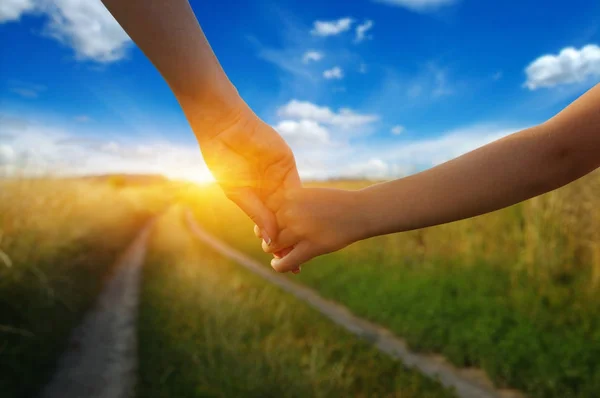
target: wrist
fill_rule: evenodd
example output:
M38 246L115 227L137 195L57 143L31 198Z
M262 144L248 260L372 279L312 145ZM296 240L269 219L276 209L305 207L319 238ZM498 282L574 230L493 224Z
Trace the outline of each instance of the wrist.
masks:
M219 134L235 125L242 123L247 123L255 117L253 112L233 88L234 92L198 96L194 97L178 96L177 98L191 127L199 141L209 139Z
M368 191L364 189L360 189L362 190L350 191L351 201L351 213L354 217L353 223L354 231L351 243L370 238L376 235L375 233L374 220L372 216L370 201L370 196Z

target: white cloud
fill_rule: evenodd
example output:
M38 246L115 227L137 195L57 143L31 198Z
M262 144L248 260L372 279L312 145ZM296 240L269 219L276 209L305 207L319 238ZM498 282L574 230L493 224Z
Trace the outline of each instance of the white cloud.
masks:
M283 120L273 127L279 132L289 145L297 147L301 146L312 145L310 146L327 144L330 142L329 131L318 123L313 120L303 119L299 121L291 120Z
M397 126L392 127L392 129L390 130L392 134L396 135L400 135L405 129L404 127L400 125L395 125Z
M388 146L379 149L379 156L385 160L400 160L413 165L433 166L442 163L515 132L524 128L512 128L500 127L493 125L476 125L445 132L435 137L425 139L396 143L392 146Z
M347 128L369 124L379 120L379 116L372 114L358 114L348 108L340 108L338 112L331 121L332 124Z
M78 59L88 59L100 62L111 62L124 58L126 50L131 41L129 37L99 0L55 0L53 5L46 8L50 21L46 27L48 34L74 49Z
M336 66L331 69L327 70L326 69L323 73L324 78L327 79L342 79L344 75L343 76L343 71L340 67Z
M67 129L46 124L32 123L22 124L9 123L0 125L0 135L12 136L10 145L4 144L0 145L0 172L9 173L19 172L28 175L50 174L57 175L82 175L112 173L129 173L162 174L168 177L196 181L206 181L212 178L202 158L200 150L195 143L188 145L176 144L156 138L149 138L135 142L97 137L83 137Z
M351 143L345 146L316 148L304 151L295 150L296 160L302 178L322 179L334 177L367 178L387 179L392 178L397 178L429 168L449 160L520 130L523 128L508 128L491 125L469 126L455 130L444 132L437 136L425 139L372 142Z
M321 52L313 50L309 50L311 51L306 51L303 56L303 63L307 64L312 61L316 61L315 62L319 61L324 58L324 54Z
M37 1L31 0L3 0L0 4L0 23L2 23L10 21L19 20L22 15L26 13L35 11Z
M72 48L75 52L77 60L90 60L102 63L112 62L123 58L132 41L99 0L9 0L4 0L0 5L0 23L17 20L26 13L35 13L45 15L46 21L44 32L51 37Z
M394 178L439 164L521 129L504 127L491 124L471 126L444 132L432 138L413 140L404 139L403 135L392 141L361 140L357 141L348 140L343 131L336 130L341 118L347 117L349 113L338 112L306 102L292 101L279 111L288 117L274 126L293 148L301 176L305 178L353 177ZM84 137L64 128L7 117L0 115L0 173L21 170L30 175L49 172L58 175L118 173L134 173L163 174L172 178L201 181L211 178L197 146L192 140L189 144L177 144L154 138L139 139L134 142L100 136Z
M288 119L311 120L320 123L345 128L350 128L363 126L379 120L378 115L368 114L359 114L347 108L342 108L336 113L329 108L319 106L307 101L299 101L294 99L278 109L278 115Z
M15 154L13 148L7 144L0 144L0 166L2 166L10 164L14 161Z
M600 76L600 47L596 45L590 44L578 50L572 47L563 48L558 55L544 55L533 61L526 69L527 80L525 86L531 90L533 90L543 87L553 87L557 85L581 82L592 76Z
M367 20L362 24L358 25L356 28L356 33L355 42L359 43L360 42L364 41L365 39L369 39L373 37L371 36L367 36L366 33L368 31L374 26L374 24L372 20Z
M331 111L331 109L327 107L321 107L310 102L293 99L288 103L278 109L278 115L284 117L315 120L321 122L327 122L331 120L335 117L335 113Z
M0 4L0 23L12 21L18 21L21 17L23 15L28 13L35 12L39 0L3 0Z
M430 138L410 140L399 138L393 141L379 141L364 140L342 144L335 140L340 138L332 127L330 131L330 143L326 145L320 145L315 141L313 145L292 147L295 155L300 174L303 178L316 179L321 179L333 177L366 178L396 178L437 165L513 133L523 129L523 127L508 127L491 124L462 127L458 129L442 132L438 135Z
M66 129L46 124L26 123L6 118L9 123L0 123L0 137L11 137L0 144L0 173L20 170L29 175L51 173L57 175L77 175L115 173L131 173L162 174L172 178L201 181L211 178L196 144L176 144L159 139L139 139L135 142L121 140L116 138L84 137ZM351 142L341 143L335 135L335 126L309 119L286 119L274 126L293 148L301 175L305 178L353 177L384 178L395 178L412 171L431 167L521 129L499 127L492 125L473 126L445 132L438 136L421 140L385 142L363 141L359 144ZM320 118L331 117L329 112L324 112L322 107Z
M330 147L312 149L308 151L295 151L298 167L301 175L305 178L323 179L331 177L374 178L383 179L396 178L429 168L457 157L522 129L502 127L493 124L469 126L444 132L437 136L425 139L388 141L382 142L364 142L337 147L333 151Z
M458 2L458 0L373 0L376 2L382 3L394 6L404 7L413 11L422 12L432 11L444 6L447 6Z
M390 165L378 158L372 158L364 162L350 164L343 170L341 172L341 177L364 178L384 178L389 177Z
M353 150L351 143L353 139L373 132L373 123L380 119L377 115L357 113L347 108L341 108L336 112L327 107L317 105L307 101L299 101L295 99L279 108L277 114L283 120L273 127L281 133L292 148L298 163L301 176L308 178L324 178L328 176L337 176L346 175L346 166L356 163L350 156Z
M332 148L316 148L309 151L295 151L299 171L304 178L310 178L321 179L340 176L358 178L364 177L373 178L396 178L435 166L522 129L521 127L515 128L501 127L491 124L462 127L458 129L444 132L437 136L425 139L378 142L371 143L362 141L361 144L350 144L345 146Z
M330 36L337 35L350 29L352 24L355 21L351 18L347 17L331 21L315 21L311 34L318 36Z

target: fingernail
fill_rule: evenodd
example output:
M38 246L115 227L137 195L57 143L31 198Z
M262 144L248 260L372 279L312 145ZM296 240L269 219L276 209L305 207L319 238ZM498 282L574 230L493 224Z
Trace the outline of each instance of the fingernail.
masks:
M279 259L275 258L273 258L270 263L272 267L275 271L277 271L276 266L278 265L279 261Z
M254 232L256 236L257 234L257 238L260 234L261 236L261 231L259 227L256 225L254 225Z
M299 267L295 269L291 272L294 274L299 274L301 272L301 268Z
M270 246L272 242L271 238L270 238L266 232L267 231L261 230L261 234L263 238L263 239L267 245L268 246Z

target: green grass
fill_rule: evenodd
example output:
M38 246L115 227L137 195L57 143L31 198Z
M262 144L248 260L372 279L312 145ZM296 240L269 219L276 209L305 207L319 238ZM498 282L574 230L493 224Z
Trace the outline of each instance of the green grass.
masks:
M299 278L302 282L315 287L325 296L345 303L357 314L385 325L406 339L414 350L440 352L458 366L481 366L499 385L520 388L535 397L595 397L600 388L600 338L598 300L586 304L587 294L578 294L577 286L554 290L550 296L530 285L530 279L523 275L519 281L513 281L507 271L482 264L466 268L440 260L434 263L405 265L398 270L380 269L383 275L372 270L379 265L354 254L354 256L332 255L316 260L313 265L316 271L308 270Z
M144 273L139 320L140 379L137 396L146 398L161 397L322 397L342 396L365 397L452 397L452 393L443 389L436 383L401 365L335 325L304 304L192 239L182 222L181 213L173 211L156 225Z
M600 387L600 211L600 175L596 173L558 191L496 213L448 225L368 240L310 262L294 279L349 307L355 313L384 325L406 339L417 350L442 353L459 366L482 366L498 385L520 388L532 397L596 397ZM405 368L338 328L301 303L193 241L172 214L155 233L145 277L140 318L140 397L232 396L372 396L439 397L448 395L436 384ZM252 232L252 223L214 187L198 188L159 184L131 186L123 180L76 181L48 180L0 181L0 395L12 398L33 396L47 379L72 330L99 291L103 276L146 219L163 208L175 192L192 208L202 225L224 240L268 265L269 256L263 254ZM362 182L351 182L352 189Z
M510 386L523 390L532 397L597 397L600 386L600 229L600 173L595 173L560 190L492 214L443 226L377 238L357 243L342 251L315 259L303 267L303 272L293 278L314 288L325 297L341 302L357 314L386 326L407 340L414 349L442 353L458 366L482 366L498 386ZM252 223L216 190L204 189L184 195L184 201L192 207L201 224L225 241L257 258L267 266L269 257L260 252L259 242L252 235Z
M46 179L2 182L0 188L0 249L4 256L0 264L0 396L9 398L32 397L48 381L57 359L64 349L72 328L77 325L86 309L90 306L101 287L103 278L118 255L127 245L150 215L166 204L166 196L153 192L147 188L115 188L103 183Z

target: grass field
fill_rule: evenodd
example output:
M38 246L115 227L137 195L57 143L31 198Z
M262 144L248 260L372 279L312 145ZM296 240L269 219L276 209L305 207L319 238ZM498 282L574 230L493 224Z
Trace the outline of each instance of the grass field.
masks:
M130 187L121 178L94 181L46 179L26 180L1 180L0 186L0 396L10 398L34 396L36 392L48 378L56 360L64 348L69 334L100 289L102 280L117 256L130 242L147 219L165 206L170 198L161 187L153 185Z
M495 213L443 226L371 239L312 261L293 279L312 287L322 295L348 306L354 313L391 328L416 350L441 353L457 365L482 367L498 385L519 388L533 397L596 397L600 387L600 177L599 171L563 189ZM193 240L182 224L180 206L156 223L145 268L139 321L140 357L138 397L262 396L361 396L444 397L453 395L435 383L402 366L336 326L305 305ZM128 245L142 225L174 199L191 208L201 224L215 235L267 264L270 257L262 252L247 217L214 186L199 187L152 179L133 180L120 177L73 180L0 180L0 396L31 397L48 378L68 336L98 292L117 255ZM328 186L359 188L367 182L329 182Z
M596 397L600 387L600 227L600 173L596 172L559 190L492 214L437 227L372 239L358 243L344 250L311 261L295 279L316 289L323 295L347 305L355 313L385 325L407 339L414 349L442 353L458 366L481 366L498 385L516 387L535 397ZM182 200L191 206L201 224L216 235L267 264L269 257L262 253L252 233L252 223L215 188L189 189Z
M307 306L192 239L183 222L181 211L172 211L159 221L154 231L144 275L139 323L140 371L139 397L347 397L452 397L452 393L413 371L407 370L401 365L335 325Z

